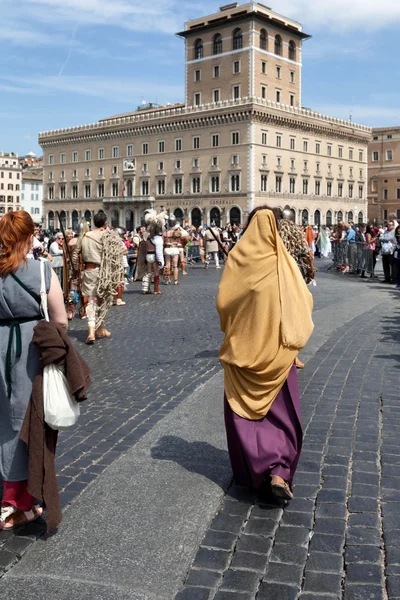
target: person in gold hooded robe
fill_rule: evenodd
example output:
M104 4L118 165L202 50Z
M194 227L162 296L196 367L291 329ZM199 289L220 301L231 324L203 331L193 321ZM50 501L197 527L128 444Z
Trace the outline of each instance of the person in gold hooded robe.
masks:
M299 458L302 442L302 432L300 412L300 400L295 362L298 352L305 346L313 331L312 312L313 300L295 261L288 252L279 234L274 212L262 206L249 215L249 223L242 238L231 252L220 284L217 302L221 328L225 336L220 352L220 359L225 371L225 421L229 453L235 481L240 485L258 488L265 482L271 482L272 493L289 501L293 497L292 482Z

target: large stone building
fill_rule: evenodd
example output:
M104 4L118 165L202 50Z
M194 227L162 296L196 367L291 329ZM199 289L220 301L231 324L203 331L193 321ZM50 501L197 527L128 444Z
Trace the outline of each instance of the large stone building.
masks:
M42 169L25 168L22 173L21 202L21 208L30 214L35 223L41 223L43 215L43 174Z
M8 153L0 152L0 217L6 213L20 209L21 185L21 179L22 169L18 160L18 155L12 152Z
M299 23L277 14L262 4L253 2L242 5L235 3L222 7L218 13L190 21L179 35L185 40L186 95L185 104L150 108L104 119L94 124L41 133L38 139L44 151L44 191L45 221L49 227L56 225L55 211L59 211L64 224L76 227L81 217L90 220L94 212L101 209L108 213L110 223L131 229L140 223L147 208L153 205L167 208L189 224L241 222L254 207L265 203L291 209L298 223L332 223L342 219L366 220L367 146L371 136L370 128L323 115L302 107L302 42L308 38Z
M371 219L375 219L380 223L388 219L389 214L394 213L400 221L400 127L389 127L387 128L377 128L372 130L372 139L369 146L368 166L368 176L369 182L368 189L369 215Z

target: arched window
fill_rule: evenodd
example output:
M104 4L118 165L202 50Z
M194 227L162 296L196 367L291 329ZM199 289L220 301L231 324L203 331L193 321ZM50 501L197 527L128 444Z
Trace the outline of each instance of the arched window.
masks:
M203 58L203 52L204 54L203 46L203 42L201 39L197 39L194 46L194 57L196 60L199 59Z
M268 50L268 35L266 30L264 29L262 29L260 33L260 49L264 50Z
M223 50L223 47L222 38L221 34L216 34L213 39L213 54L221 54Z
M361 210L358 214L358 224L362 224L364 221L363 211L362 213Z
M79 226L79 216L78 211L74 210L72 212L72 229L75 231L77 231Z
M233 35L233 50L237 50L243 48L243 38L242 29L238 28L234 30Z
M326 225L330 227L332 226L332 211L330 210L328 210L326 214Z
M354 219L354 215L352 211L351 210L348 214L348 219L349 223L351 220L353 223Z
M90 227L92 222L92 217L91 212L90 210L86 210L84 214L84 218L85 222L89 224Z
M48 216L48 226L49 230L53 231L54 229L54 213L53 211L49 211Z
M280 35L276 35L275 38L275 54L281 56L282 54L282 39Z
M241 221L241 212L239 208L237 207L232 207L229 214L229 220L232 225L237 224L235 225L240 225Z
M133 193L133 189L132 180L129 179L127 182L127 195L128 197L132 197Z
M210 212L210 225L215 225L216 227L220 227L221 225L221 215L220 211L217 207L213 207Z
M200 209L198 208L194 208L191 212L191 220L192 226L193 226L197 228L201 226L202 224L202 214Z
M307 226L309 223L309 213L307 209L304 209L302 212L302 224L303 226Z
M181 226L183 226L184 218L184 214L182 210L183 209L177 208L174 211L174 215Z
M319 226L321 225L321 214L319 210L316 210L314 213L314 225Z
M342 211L338 211L337 216L337 221L338 223L343 221L343 213Z
M119 211L115 209L111 211L111 227L114 228L119 227Z
M132 232L134 228L134 217L133 212L132 210L128 210L126 211L125 220L125 226L126 230Z
M295 61L296 59L296 45L294 41L292 39L289 43L289 51L288 56L290 60Z
M63 209L61 212L60 210L59 217L60 221L64 229L68 228L67 227L67 216L65 211Z

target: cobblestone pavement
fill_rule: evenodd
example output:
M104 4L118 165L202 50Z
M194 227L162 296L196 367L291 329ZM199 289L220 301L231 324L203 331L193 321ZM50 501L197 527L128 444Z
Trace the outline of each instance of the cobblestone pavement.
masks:
M303 449L295 480L295 500L285 507L267 496L257 496L240 487L232 486L203 540L177 600L315 600L323 598L334 600L396 600L400 598L400 452L398 436L400 430L399 381L400 342L399 309L380 306L337 328L300 375L303 422L305 436ZM362 286L353 289L354 303L358 289L360 299L365 290ZM335 285L342 289L343 276Z
M267 498L259 498L233 485L207 532L177 600L280 600L325 598L347 600L400 600L400 505L397 501L400 479L400 448L396 435L400 427L399 396L396 386L399 366L399 313L393 309L392 290L379 285L322 272L318 274L319 286L313 290L317 310L335 308L341 301L344 305L340 321L332 324L330 337L317 352L300 375L305 436L303 451L296 478L295 499L288 507L276 506ZM113 332L112 339L98 342L94 347L85 347L85 323L75 319L69 332L93 370L93 387L78 427L61 435L57 462L63 507L67 506L116 459L131 447L160 420L219 369L217 353L221 338L215 304L219 272L193 268L179 287L163 288L163 297L142 296L136 284L124 295L128 306L112 309L107 322ZM27 548L43 531L43 523L36 523L14 534L0 533L0 576L22 556ZM358 317L356 308L381 288L383 303Z

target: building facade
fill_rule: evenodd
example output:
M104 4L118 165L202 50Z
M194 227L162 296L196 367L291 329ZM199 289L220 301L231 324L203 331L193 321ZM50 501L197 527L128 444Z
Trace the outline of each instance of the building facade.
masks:
M18 159L18 155L12 152L8 153L0 152L0 219L5 213L21 209L20 208L21 186L21 179L22 169L20 166Z
M64 224L76 228L81 217L90 221L95 211L102 209L107 213L110 223L131 229L142 222L145 210L151 206L168 208L182 222L190 224L241 222L256 205L266 204L290 209L297 223L330 224L343 219L363 221L367 219L367 148L371 135L371 128L319 114L302 107L302 42L310 36L304 33L300 24L276 13L259 3L233 4L221 8L218 13L188 22L179 34L185 41L186 73L185 104L153 108L107 118L94 124L42 133L38 138L44 152L44 200L45 222L48 227L57 226L56 210Z
M390 127L386 128L374 128L372 131L372 139L369 145L368 156L368 192L369 214L370 218L375 220L380 223L388 220L390 214L395 214L400 221L400 127Z
M41 169L37 170L31 169L25 169L22 173L21 198L21 209L27 211L32 217L35 223L41 223L43 216L43 174Z

